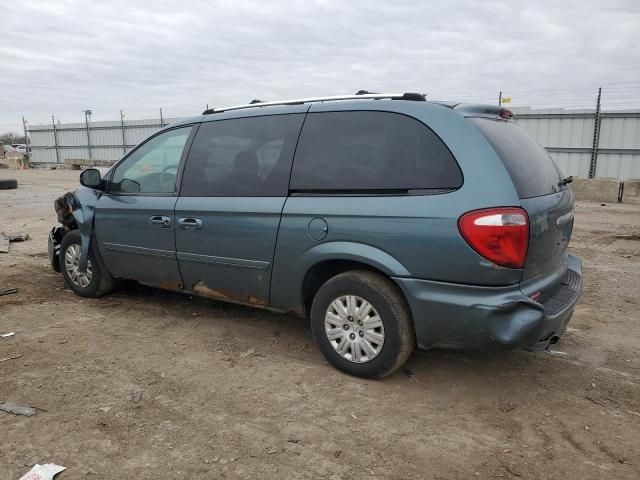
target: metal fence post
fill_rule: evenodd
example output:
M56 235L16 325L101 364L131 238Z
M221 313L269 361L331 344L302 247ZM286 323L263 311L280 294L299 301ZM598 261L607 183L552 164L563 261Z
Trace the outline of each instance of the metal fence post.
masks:
M126 154L126 141L125 130L124 115L122 110L120 111L121 123L121 130L122 140L123 154Z
M56 157L56 163L60 163L59 149L59 145L58 140L57 131L55 123L55 119L53 115L51 117L52 119L54 142Z
M92 151L90 137L90 132L89 119L93 111L89 110L84 110L85 118L86 132L87 142L88 156L90 161L92 158Z
M596 105L596 109L594 119L594 128L593 141L590 164L589 171L589 178L591 179L595 177L597 164L597 160L599 144L601 117L601 93L602 89L601 86L598 90L598 93Z

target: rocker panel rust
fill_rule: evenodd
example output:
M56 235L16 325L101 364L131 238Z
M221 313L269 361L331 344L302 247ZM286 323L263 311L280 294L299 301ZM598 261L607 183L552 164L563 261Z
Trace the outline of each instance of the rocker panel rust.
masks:
M181 282L171 281L162 281L157 285L160 289L171 290L176 290L180 291L183 289L183 285Z
M212 298L236 303L240 303L255 306L266 306L268 302L251 293L246 294L238 293L220 289L210 289L201 279L193 283L192 288L193 292L200 295Z

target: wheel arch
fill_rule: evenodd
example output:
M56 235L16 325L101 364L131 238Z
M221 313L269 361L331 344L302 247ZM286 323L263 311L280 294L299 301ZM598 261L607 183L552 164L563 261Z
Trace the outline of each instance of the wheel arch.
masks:
M347 271L358 270L365 270L374 272L388 279L396 285L404 298L404 293L391 277L398 276L409 276L408 270L396 259L387 253L372 246L347 242L328 242L310 250L307 254L313 253L313 261L307 261L300 285L300 303L304 315L309 316L312 301L320 287L328 280L334 276Z

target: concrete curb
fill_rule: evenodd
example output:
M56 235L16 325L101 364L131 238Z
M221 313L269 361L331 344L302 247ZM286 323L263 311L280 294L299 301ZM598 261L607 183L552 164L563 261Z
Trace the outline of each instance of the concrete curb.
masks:
M628 179L624 181L623 186L622 202L624 203L640 205L640 179Z
M71 166L71 168L79 170L82 167L109 167L116 163L116 160L98 160L80 159L76 159L68 158L64 160L64 164Z
M576 200L583 200L610 203L618 203L621 184L620 179L612 178L581 179L577 178L570 184L571 188L575 195Z

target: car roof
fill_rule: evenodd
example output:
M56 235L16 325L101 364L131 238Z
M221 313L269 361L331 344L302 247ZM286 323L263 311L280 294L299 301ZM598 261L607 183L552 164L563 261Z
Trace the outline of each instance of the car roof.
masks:
M281 103L275 102L265 105L257 103L240 106L206 110L202 115L177 120L163 129L165 130L191 124L237 118L298 113L307 113L313 105L322 105L316 110L325 111L329 110L331 105L335 105L337 110L384 110L397 111L399 104L405 104L409 110L429 105L443 107L466 117L475 116L498 118L510 118L514 115L508 110L496 105L465 103L450 101L417 101L413 99L408 100L400 97L386 97L377 98L352 97L341 99L333 99L329 96L325 101L313 100L306 102L302 98L300 103ZM403 94L407 95L419 95L417 94Z

